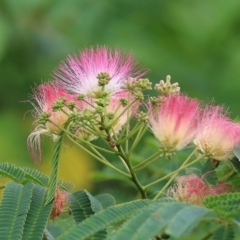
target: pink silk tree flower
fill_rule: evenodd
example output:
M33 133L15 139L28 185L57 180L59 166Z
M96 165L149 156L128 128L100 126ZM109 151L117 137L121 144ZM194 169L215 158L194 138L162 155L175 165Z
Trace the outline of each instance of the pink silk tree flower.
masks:
M67 192L66 192L62 190L58 187L55 194L55 200L54 198L53 208L50 215L50 217L53 221L56 217L59 217L62 213L62 212L66 211L68 203L69 203L69 198Z
M153 133L160 143L160 147L163 151L172 153L171 152L176 150L180 150L190 143L195 137L199 121L200 115L200 110L198 101L190 98L184 95L179 94L177 95L169 95L166 99L160 106L156 108L150 107L149 113L149 117L150 127Z
M186 175L178 177L172 187L168 189L167 195L177 200L194 204L199 205L201 205L203 200L207 195L208 197L209 191L208 186L201 178L194 174L190 174L192 175Z
M34 160L38 160L38 156L41 160L41 135L43 134L53 136L51 137L56 138L60 132L60 128L58 127L63 127L68 119L67 115L61 111L52 111L52 104L60 98L65 98L67 103L76 99L74 96L68 94L61 88L54 85L50 83L46 83L39 86L33 91L33 96L32 96L35 101L30 101L34 108L33 114L36 119L34 123L36 126L32 133L29 136L27 141L28 143L28 148ZM48 119L50 120L43 124L39 123L39 117L44 113L48 113L50 117ZM72 112L66 107L63 107L63 110L68 113Z
M91 97L101 89L99 85L99 81L97 77L99 73L106 73L110 75L110 80L105 87L105 91L107 91L110 95L120 91L123 86L125 80L131 77L138 78L142 76L147 72L142 70L138 67L131 54L129 55L124 54L118 50L113 51L103 46L98 46L100 47L86 49L81 52L77 55L69 56L66 61L60 64L59 68L55 71L54 75L57 80L59 85L63 87L67 92L78 94L83 94Z
M222 112L222 108L217 106L215 107L209 107L205 109L202 120L199 126L199 130L194 141L195 145L199 148L200 151L207 155L207 156L216 160L226 160L230 159L234 156L233 151L235 147L239 142L239 126L230 119L224 114Z

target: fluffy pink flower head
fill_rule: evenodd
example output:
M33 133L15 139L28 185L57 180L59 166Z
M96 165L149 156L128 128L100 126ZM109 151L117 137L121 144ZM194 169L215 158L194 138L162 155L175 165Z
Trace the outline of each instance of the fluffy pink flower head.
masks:
M201 178L194 174L190 174L192 175L181 176L176 179L176 181L172 187L168 190L167 194L171 197L177 200L194 204L201 205L202 202L205 197L209 194L209 190L207 185Z
M36 88L33 93L33 98L35 102L30 101L34 107L34 115L36 119L35 123L36 127L33 132L29 135L28 140L28 147L30 152L32 156L35 160L39 157L41 158L41 140L40 138L41 134L52 135L53 137L58 135L60 131L58 127L63 127L69 117L64 113L60 111L53 112L52 108L52 104L61 97L66 98L66 103L76 100L75 97L68 94L61 88L49 83L45 84L41 85ZM50 114L49 121L45 124L39 124L39 118L41 114L46 112ZM67 107L63 107L66 112L71 112Z
M203 114L203 118L199 127L199 130L195 140L194 141L195 145L204 153L209 157L218 160L224 160L231 159L234 155L233 150L239 141L239 126L235 123L230 120L227 116L222 113L222 107L210 107L206 108Z
M188 96L177 94L179 95L169 95L163 103L157 108L150 107L149 114L150 127L155 136L160 142L160 147L165 151L173 151L182 149L194 139L196 134L196 130L198 125L200 113L199 104L197 100L186 97Z
M203 179L198 176L194 174L190 174L192 175L186 175L178 177L173 185L173 186L168 189L167 194L168 196L180 201L187 202L194 204L201 205L205 197L211 196L218 195L229 192L233 190L231 186L229 184L221 183L218 184L214 186L208 185L205 181L204 183Z
M59 67L55 72L55 76L59 84L70 93L83 94L92 97L94 93L98 92L100 88L98 84L99 81L97 77L99 73L108 73L111 78L109 82L105 87L105 91L111 94L120 91L123 86L125 80L131 77L139 78L146 72L139 69L132 55L127 55L122 53L118 50L113 51L103 46L100 47L86 49L79 53L79 55L69 56Z

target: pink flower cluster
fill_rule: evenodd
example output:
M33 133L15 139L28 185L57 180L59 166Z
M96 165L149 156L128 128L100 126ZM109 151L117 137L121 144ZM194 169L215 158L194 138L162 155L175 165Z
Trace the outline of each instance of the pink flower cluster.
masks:
M146 72L137 65L131 54L124 54L118 50L113 51L105 47L96 47L87 49L74 56L69 56L65 62L61 63L59 67L54 74L54 79L52 82L43 84L39 86L34 90L33 97L35 101L31 101L35 109L35 116L38 120L41 114L45 112L50 113L50 118L46 125L39 124L39 122L35 121L36 128L33 131L28 138L28 147L32 157L36 160L41 157L41 135L44 134L51 135L55 139L66 122L68 118L68 114L70 110L65 106L62 111L52 111L52 104L62 97L66 98L66 104L72 101L76 102L77 108L75 109L88 109L92 110L92 106L93 100L101 90L97 76L101 73L106 73L110 75L110 80L106 85L104 89L109 96L109 105L107 106L107 110L114 113L119 117L114 126L114 132L117 133L127 121L127 113L120 115L124 108L122 107L120 101L122 97L128 99L129 93L123 89L123 85L128 79L139 78ZM89 102L89 105L76 99L81 94L83 94ZM85 132L82 128L77 131L79 133Z
M159 107L149 107L149 111L150 127L153 133L160 143L160 147L165 151L175 151L183 148L190 143L193 142L200 151L206 155L206 156L216 160L225 160L230 159L234 156L233 151L236 146L240 141L240 125L235 123L222 112L223 108L216 106L208 106L202 109L198 101L181 94L169 95Z
M222 183L220 183L214 186L208 185L203 179L198 176L194 174L190 174L192 175L186 175L178 177L172 187L168 189L167 194L168 196L180 201L186 202L194 204L201 205L205 197L210 196L222 194L231 191L231 189L230 185Z
M107 73L110 79L104 87L104 91L109 95L109 103L106 110L113 113L119 118L115 121L114 132L118 133L127 120L128 116L120 102L122 98L129 99L129 92L124 89L124 83L134 81L144 75L146 71L138 67L131 54L129 55L124 54L117 50L113 51L105 47L98 47L84 50L78 55L68 57L65 62L62 62L54 74L54 80L49 83L43 84L34 91L33 96L36 103L32 103L35 109L37 119L42 113L46 112L50 114L47 124L43 125L36 121L36 127L30 135L28 139L28 147L35 160L41 153L41 143L40 138L42 134L52 135L55 139L68 119L68 114L72 111L77 111L80 109L93 109L92 103L102 91L98 75L103 73ZM186 147L189 143L193 142L202 153L211 158L218 160L226 160L233 157L233 150L240 141L240 129L239 125L235 123L222 113L222 108L215 106L201 108L198 101L182 94L173 94L169 93L157 108L149 105L148 112L150 127L154 135L160 141L160 147L165 155ZM52 104L61 97L66 98L66 104L73 101L76 103L76 108L70 111L66 106L60 111L52 111ZM87 104L76 99L81 94L87 98L91 104ZM129 108L129 112L138 109L136 108ZM78 133L82 133L82 129L79 129ZM131 101L135 100L131 97Z

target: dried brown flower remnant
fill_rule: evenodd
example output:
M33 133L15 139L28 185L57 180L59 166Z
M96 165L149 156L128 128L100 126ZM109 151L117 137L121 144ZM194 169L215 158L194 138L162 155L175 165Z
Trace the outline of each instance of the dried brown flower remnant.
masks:
M54 220L56 217L60 216L62 212L66 209L67 203L68 205L69 200L67 192L64 191L59 188L58 187L55 195L55 199L53 204L53 208L50 215L50 218Z

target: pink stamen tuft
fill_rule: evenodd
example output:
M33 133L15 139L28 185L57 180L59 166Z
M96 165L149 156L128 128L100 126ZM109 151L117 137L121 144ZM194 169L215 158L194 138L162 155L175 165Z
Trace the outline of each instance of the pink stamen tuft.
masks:
M224 114L222 112L222 107L209 107L205 109L201 123L199 126L199 130L195 140L194 141L195 145L204 153L210 157L217 160L226 160L230 159L234 156L233 151L235 147L239 142L239 125L235 123Z
M103 46L98 47L86 49L81 52L77 55L69 56L59 67L55 72L54 75L58 82L58 84L71 93L88 95L99 90L97 75L102 72L105 72L109 74L111 78L110 82L106 85L105 90L111 94L120 91L124 83L124 81L130 77L138 78L144 75L146 71L139 68L137 64L134 60L132 55L124 54L118 50L113 51Z
M170 148L173 150L179 150L183 148L188 144L195 138L197 126L198 126L200 114L199 104L197 100L178 94L180 95L169 95L166 100L166 101L162 103L160 107L156 108L150 107L149 114L150 126L152 131L155 136L159 141L162 147Z

